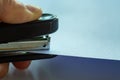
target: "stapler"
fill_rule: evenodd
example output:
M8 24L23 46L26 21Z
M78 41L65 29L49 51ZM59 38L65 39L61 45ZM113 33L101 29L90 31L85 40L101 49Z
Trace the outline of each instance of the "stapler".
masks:
M44 54L40 53L32 53L29 51L42 50L48 50L50 49L50 45L51 37L49 35L52 33L56 32L58 29L58 19L55 15L47 13L44 13L40 18L40 19L33 21L25 23L19 24L10 24L1 22L0 25L0 56L0 63L7 62L12 62L21 61L30 60L43 59L56 57L57 55Z

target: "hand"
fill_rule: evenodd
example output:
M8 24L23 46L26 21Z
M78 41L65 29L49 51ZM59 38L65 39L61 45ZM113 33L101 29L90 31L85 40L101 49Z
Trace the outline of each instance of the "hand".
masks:
M23 4L18 2L15 0L0 0L0 21L8 23L15 24L23 23L35 20L39 18L42 14L42 13L41 9L34 7L30 5L23 5ZM29 67L27 66L29 66L31 62L29 61L25 61L23 62L14 62L13 65L18 69L24 70L25 69ZM0 64L0 78L2 78L7 74L9 66L9 63L2 63L4 64Z

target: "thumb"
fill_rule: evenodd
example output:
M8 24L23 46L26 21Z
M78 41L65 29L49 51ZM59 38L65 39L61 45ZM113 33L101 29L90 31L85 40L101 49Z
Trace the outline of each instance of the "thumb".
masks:
M16 0L14 0L11 4L9 3L10 4L5 4L3 7L2 13L0 18L2 22L4 22L14 24L23 23L35 20L39 18L42 14L42 13L41 9L30 5L24 5L20 3L16 2Z

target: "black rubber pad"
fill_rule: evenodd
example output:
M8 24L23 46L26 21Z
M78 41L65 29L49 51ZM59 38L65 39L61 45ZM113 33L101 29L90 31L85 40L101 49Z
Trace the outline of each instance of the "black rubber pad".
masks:
M33 60L37 60L46 59L50 59L55 57L58 55L53 55L41 53L42 54L38 53L40 54L36 53L26 53L28 54L23 54L19 55L21 54L17 55L18 54L14 55L6 54L1 54L0 57L0 63L14 62L24 61Z

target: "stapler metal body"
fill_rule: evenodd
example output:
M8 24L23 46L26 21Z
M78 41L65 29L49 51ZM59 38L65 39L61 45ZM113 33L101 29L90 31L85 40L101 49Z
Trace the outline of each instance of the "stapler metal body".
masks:
M38 20L32 21L27 23L19 24L9 24L1 22L0 25L0 38L1 36L0 43L0 63L7 62L30 60L40 59L49 58L55 57L57 55L41 54L43 53L38 54L34 53L30 53L29 51L42 50L49 50L50 48L50 42L51 37L49 35L52 33L56 32L58 29L58 19L55 15L49 14L45 13L47 14L43 14L41 18Z

